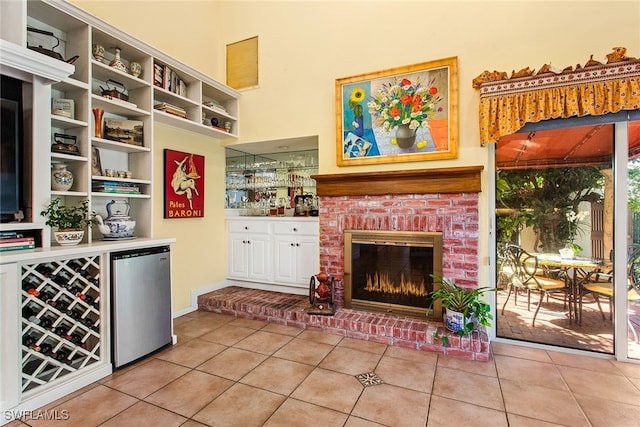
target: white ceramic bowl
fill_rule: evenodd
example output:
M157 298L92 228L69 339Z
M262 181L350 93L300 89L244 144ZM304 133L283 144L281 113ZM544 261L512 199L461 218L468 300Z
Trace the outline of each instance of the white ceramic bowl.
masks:
M70 231L55 231L54 236L58 244L65 246L66 245L75 245L79 244L82 240L84 235L84 230L72 230Z

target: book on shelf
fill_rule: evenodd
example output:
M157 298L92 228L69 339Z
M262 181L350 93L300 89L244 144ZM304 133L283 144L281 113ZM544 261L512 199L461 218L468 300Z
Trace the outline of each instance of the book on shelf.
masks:
M139 187L136 183L116 182L104 181L106 182L93 182L92 187L92 191L112 193L121 193L136 194L140 193Z
M226 109L220 102L213 100L211 101L206 102L202 105L204 105L209 108L220 113L227 114L228 114L227 110Z
M15 243L25 243L25 242L29 243L34 242L34 238L32 237L3 237L1 238L0 239L0 245L4 244Z
M164 102L154 105L154 109L178 116L183 118L187 118L187 112L183 108Z
M0 252L14 251L16 250L35 249L35 243L30 243L32 244L24 244L16 246L0 246Z
M0 231L0 239L11 238L21 238L25 237L23 234L16 231Z
M188 86L186 82L180 78L179 74L169 67L165 65L154 63L154 85L181 96L186 97L187 95L187 88Z
M164 88L164 73L163 68L160 64L154 63L154 85L161 88Z
M30 241L16 242L0 243L0 248L16 247L29 246L34 246L36 241L32 240Z
M0 251L6 251L24 249L31 249L35 248L35 241L34 237L5 237L3 236L0 240ZM16 236L21 236L21 235L16 233Z

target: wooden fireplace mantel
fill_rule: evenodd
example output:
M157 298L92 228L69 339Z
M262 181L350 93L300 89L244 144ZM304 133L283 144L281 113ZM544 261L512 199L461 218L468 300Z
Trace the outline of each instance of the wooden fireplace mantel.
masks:
M339 174L327 174L310 176L316 180L317 196L345 196L368 195L404 194L470 193L481 191L481 172L484 166L469 166L465 167L443 168L394 171Z

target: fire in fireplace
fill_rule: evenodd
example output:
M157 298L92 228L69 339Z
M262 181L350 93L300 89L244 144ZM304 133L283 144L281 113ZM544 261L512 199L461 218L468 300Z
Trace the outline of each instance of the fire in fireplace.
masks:
M431 306L430 292L435 288L431 274L442 276L442 233L431 232L378 231L362 230L345 230L344 302L345 308L350 308L367 311L379 311L425 318L427 309ZM440 305L433 307L433 318L441 318Z

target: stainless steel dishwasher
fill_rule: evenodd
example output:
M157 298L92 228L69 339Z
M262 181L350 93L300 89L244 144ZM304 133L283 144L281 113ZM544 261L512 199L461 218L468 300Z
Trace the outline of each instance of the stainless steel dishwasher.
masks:
M171 286L170 253L169 246L154 247L111 253L112 354L112 363L116 368L136 360L172 342Z

